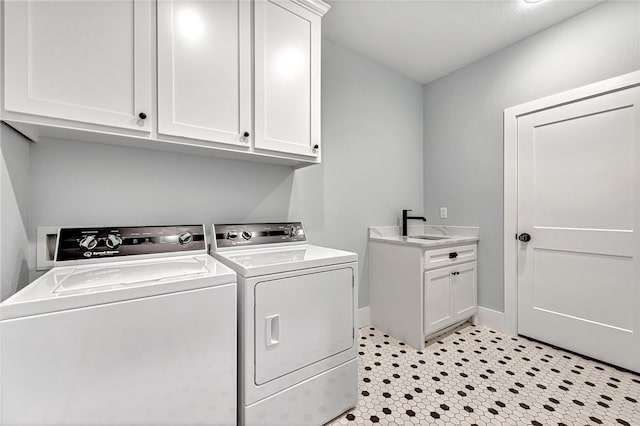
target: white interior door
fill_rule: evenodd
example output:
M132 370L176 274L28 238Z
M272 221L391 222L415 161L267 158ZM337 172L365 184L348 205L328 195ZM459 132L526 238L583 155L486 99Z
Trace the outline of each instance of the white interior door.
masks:
M10 111L136 130L150 131L150 119L139 119L140 112L150 117L152 79L151 62L151 6L149 0L95 1L29 1L4 1L5 51L5 108Z
M518 118L518 230L531 236L530 242L519 242L518 259L518 333L640 372L640 239L638 234L640 210L640 124L640 86L556 107Z
M251 15L250 2L243 0L194 1L172 0L160 0L158 4L158 91L159 133L230 144L249 146L251 127Z
M354 276L352 267L334 270L300 275L280 279L260 281L255 287L255 383L259 385L285 375L346 350L354 345Z

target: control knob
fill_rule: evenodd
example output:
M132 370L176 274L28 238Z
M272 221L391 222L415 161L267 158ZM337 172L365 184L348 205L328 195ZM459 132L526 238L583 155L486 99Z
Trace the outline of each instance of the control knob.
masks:
M111 249L116 249L123 243L122 238L118 235L113 234L109 234L106 239L106 246Z
M236 240L238 236L237 234L233 232L229 232L228 234L227 232L227 239L230 240Z
M291 226L289 229L288 234L290 238L292 238L296 237L297 233L297 229L298 230L296 226Z
M80 241L79 245L81 249L86 250L90 250L94 249L97 245L97 241L94 235L85 235Z
M193 235L189 232L184 232L178 235L178 242L182 245L186 245L192 242L193 240Z
M246 240L250 240L252 237L252 233L247 231L243 231L242 233L242 237Z

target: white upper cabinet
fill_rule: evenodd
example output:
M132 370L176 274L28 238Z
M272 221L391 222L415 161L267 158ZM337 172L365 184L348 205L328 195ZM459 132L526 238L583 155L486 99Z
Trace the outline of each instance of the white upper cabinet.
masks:
M4 34L5 60L4 64L5 110L13 112L132 130L150 131L152 72L152 26L151 4L148 0L90 1L25 1L4 1Z
M3 2L4 85L5 91L0 110L1 119L35 141L45 136L72 139L300 166L320 163L320 65L321 19L330 7L319 0L12 0Z
M158 134L250 147L252 112L251 103L251 13L250 2L243 0L204 1L158 0Z
M256 0L254 13L255 87L255 148L315 157L319 156L320 140L320 60L321 18L327 6L318 2L267 0ZM314 4L321 9L312 11Z

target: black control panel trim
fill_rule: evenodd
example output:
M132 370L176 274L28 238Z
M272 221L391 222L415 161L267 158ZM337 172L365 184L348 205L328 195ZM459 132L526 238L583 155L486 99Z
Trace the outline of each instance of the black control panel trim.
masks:
M307 242L305 231L301 222L277 222L275 223L256 223L234 224L214 224L214 235L217 248L256 246L278 243Z
M55 261L93 261L100 259L138 255L165 254L198 251L206 251L205 225L172 225L170 226L136 226L114 227L92 227L60 228L56 249Z

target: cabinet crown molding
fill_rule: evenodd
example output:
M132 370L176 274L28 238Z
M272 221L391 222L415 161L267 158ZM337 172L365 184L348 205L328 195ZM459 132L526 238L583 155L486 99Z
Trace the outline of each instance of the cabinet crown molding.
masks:
M297 4L308 9L322 17L327 13L331 6L328 4L320 0L291 0L292 2Z

